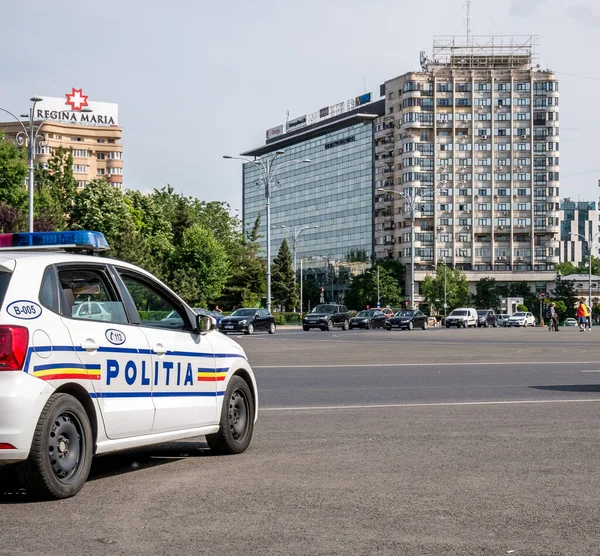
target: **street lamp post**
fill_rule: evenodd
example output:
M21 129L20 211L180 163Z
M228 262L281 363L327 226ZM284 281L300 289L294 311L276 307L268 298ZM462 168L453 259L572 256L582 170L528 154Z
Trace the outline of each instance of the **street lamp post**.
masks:
M575 235L583 239L587 243L588 247L589 268L588 281L588 292L589 296L588 301L588 306L591 315L592 303L592 252L594 240L600 235L600 232L598 232L592 236L590 232L590 237L588 240L584 235L575 233L570 233L571 236Z
M298 227L295 226L293 229L285 225L279 226L273 226L273 228L278 228L285 229L290 236L291 241L292 245L292 251L293 263L294 277L296 274L296 261L297 247L299 243L299 237L302 232L308 229L315 229L321 227L318 225L309 225Z
M443 264L444 270L444 324L446 319L447 305L447 290L446 269L446 263L445 258L442 258L440 262Z
M37 103L44 99L39 96L34 96L30 98L32 105L29 110L29 114L23 114L19 117L6 109L0 108L0 111L4 112L10 115L21 125L22 129L16 135L16 141L18 145L27 147L28 163L28 231L33 233L34 229L33 223L34 219L34 172L35 152L36 146L46 146L46 137L40 134L43 125L48 119L42 119L36 127L35 122L35 108ZM88 108L83 108L80 112L93 112ZM22 119L28 119L28 129L24 124Z
M406 193L390 189L378 188L377 191L383 193L389 193L396 194L406 202L411 221L411 282L410 291L411 289L410 297L411 303L410 308L414 310L415 302L415 281L414 277L415 257L415 225L417 206L421 199L421 195L416 192L410 195Z
M266 201L266 213L267 219L266 224L267 262L266 283L267 292L266 308L271 313L271 252L270 243L271 235L270 212L272 191L281 183L277 179L278 173L282 167L297 163L310 163L310 159L297 159L286 161L276 164L276 160L286 153L282 150L277 150L274 155L270 157L251 159L244 157L237 157L226 155L223 156L224 159L230 159L241 160L254 166L259 171L260 177L260 181L263 184Z
M278 226L283 229L290 235L290 237L292 244L293 263L294 281L296 281L296 264L297 246L299 243L299 237L302 232L308 229L312 229L321 227L318 225L310 225L298 227L294 227L293 230L289 227L285 225ZM302 302L301 305L300 312L302 312ZM277 226L273 226L273 228L278 228ZM295 313L295 306L294 311ZM302 275L301 278L302 281Z

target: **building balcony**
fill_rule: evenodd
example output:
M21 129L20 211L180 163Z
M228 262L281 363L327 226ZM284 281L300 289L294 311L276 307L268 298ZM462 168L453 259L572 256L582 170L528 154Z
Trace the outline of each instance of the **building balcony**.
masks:
M411 122L402 123L400 130L405 130L417 128L421 128L422 124L420 121L415 121Z

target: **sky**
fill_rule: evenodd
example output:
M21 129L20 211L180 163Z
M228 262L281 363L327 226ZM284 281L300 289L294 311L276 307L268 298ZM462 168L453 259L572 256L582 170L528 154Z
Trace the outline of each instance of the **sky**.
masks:
M400 1L396 0L269 0L214 2L203 0L2 0L0 27L4 53L0 61L0 106L17 114L28 110L32 95L63 97L72 87L81 88L90 100L118 103L124 153L124 187L148 192L170 183L176 191L207 201L224 201L241 210L241 162L221 158L225 154L235 155L265 143L265 130L285 122L287 110L291 119L370 91L379 99L379 86L388 79L419 68L419 51L431 54L433 35L463 35L467 32L465 0ZM539 65L556 71L560 84L561 197L598 201L600 109L600 6L596 0L472 0L470 26L472 35L539 35Z

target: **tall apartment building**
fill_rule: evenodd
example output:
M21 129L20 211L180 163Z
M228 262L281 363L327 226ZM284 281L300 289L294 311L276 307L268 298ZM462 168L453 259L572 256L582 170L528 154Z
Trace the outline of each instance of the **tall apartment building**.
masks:
M559 262L559 100L558 83L552 71L538 68L535 56L536 37L435 37L432 58L421 55L421 71L410 72L385 82L382 88L386 104L385 115L377 119L375 125L375 189L391 189L418 200L415 230L415 280L417 284L443 260L449 265L465 271L470 283L491 275L501 281L523 280L521 273L528 273L527 281L545 281L554 276L554 265ZM411 222L404 198L397 194L378 192L375 198L375 257L401 259L408 267L411 257Z
M577 266L585 264L589 254L589 240L594 238L592 252L593 256L598 257L598 237L593 237L600 233L598 209L596 201L576 201L565 197L560 204L561 239L560 256L560 262L570 262Z
M84 187L91 180L97 178L105 178L107 182L116 187L122 188L123 178L123 146L120 142L123 128L118 127L118 105L113 103L87 101L88 97L79 90L74 90L64 98L44 97L34 106L34 127L41 126L39 135L44 138L43 144L36 144L35 163L45 168L56 149L61 146L72 150L73 160L73 172L80 188ZM16 140L18 134L23 133L23 126L17 121L0 122L0 130L8 140ZM30 122L23 120L23 124L28 128ZM83 108L91 110L86 112Z

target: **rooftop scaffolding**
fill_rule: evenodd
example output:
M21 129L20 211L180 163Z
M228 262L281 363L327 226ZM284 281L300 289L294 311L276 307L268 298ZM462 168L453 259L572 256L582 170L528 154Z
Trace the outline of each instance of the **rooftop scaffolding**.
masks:
M470 36L434 36L432 58L428 60L422 56L422 62L431 69L435 67L448 67L454 69L518 69L525 70L530 69L537 64L537 56L538 36L534 35L526 36L499 35L487 36Z

